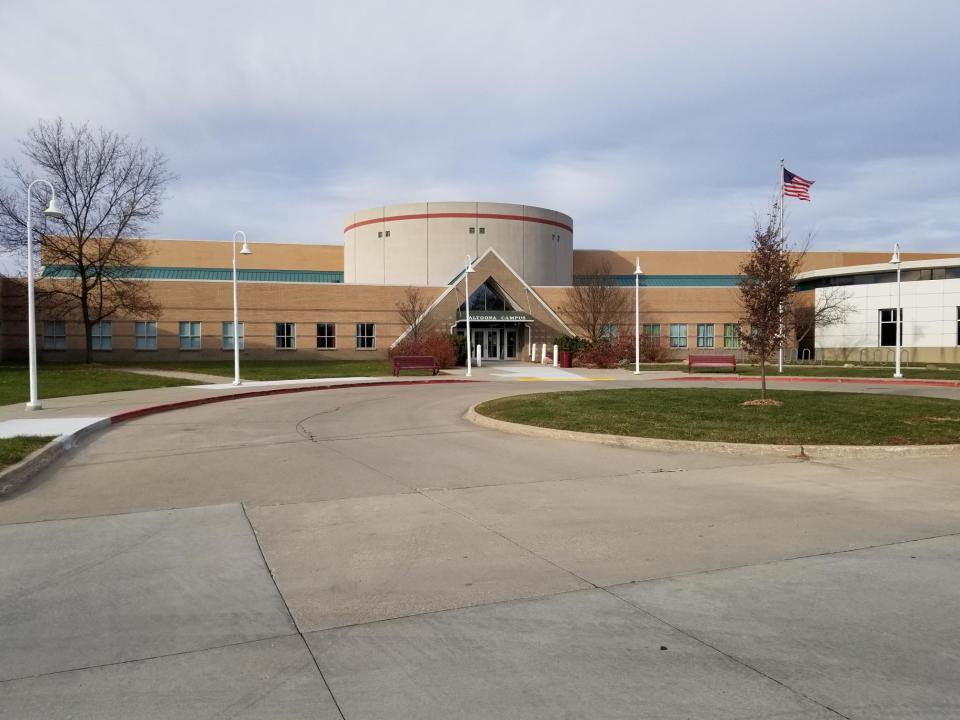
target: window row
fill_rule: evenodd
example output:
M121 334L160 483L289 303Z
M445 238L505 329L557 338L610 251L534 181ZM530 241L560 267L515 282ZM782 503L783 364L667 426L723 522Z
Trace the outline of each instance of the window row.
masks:
M689 338L688 323L670 323L669 328L669 347L675 349L688 349ZM711 323L701 323L696 325L696 348L717 348L715 336L715 325ZM736 349L740 348L740 329L738 323L724 323L723 328L723 348ZM643 324L643 335L652 338L661 338L661 324L657 323Z
M48 320L43 323L42 345L44 350L66 350L66 320ZM157 350L157 321L134 321L134 350L143 351ZM179 349L185 351L200 350L202 346L201 321L180 321L179 326ZM95 351L109 351L113 349L113 321L102 321L92 325L91 348ZM275 350L297 350L297 323L274 323ZM355 323L355 348L359 350L376 350L376 323ZM316 348L323 350L337 350L336 323L316 323ZM240 322L236 339L233 322L222 322L222 346L224 350L234 350L235 338L239 343L239 349L243 350L245 344L244 323Z

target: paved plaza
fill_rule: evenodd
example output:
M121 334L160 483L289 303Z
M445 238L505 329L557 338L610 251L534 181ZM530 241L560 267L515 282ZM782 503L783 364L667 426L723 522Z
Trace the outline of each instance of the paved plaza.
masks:
M554 390L666 385L663 381L614 371L570 377L550 371L538 376L485 367L474 384L360 386L238 400L142 417L93 434L0 505L0 719L63 718L438 718L957 718L960 712L960 475L955 458L813 459L650 451L518 436L480 428L462 419L468 406L497 396ZM48 404L48 417L102 417L138 405L219 391L172 388L122 397L68 398ZM802 389L923 394L960 399L958 389L805 383Z

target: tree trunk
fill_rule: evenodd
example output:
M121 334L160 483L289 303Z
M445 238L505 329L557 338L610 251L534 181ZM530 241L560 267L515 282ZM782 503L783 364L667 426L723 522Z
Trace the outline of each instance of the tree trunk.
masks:
M765 362L765 358L761 357L760 359L761 377L761 399L766 399L766 381Z

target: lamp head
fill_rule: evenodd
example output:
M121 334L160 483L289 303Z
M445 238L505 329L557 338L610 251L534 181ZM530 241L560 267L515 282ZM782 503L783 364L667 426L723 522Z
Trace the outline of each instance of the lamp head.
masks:
M638 256L636 259L636 268L634 274L638 276L644 274L642 270L641 270L639 258Z
M473 273L476 271L473 267L471 259L469 255L466 258L466 264L465 273Z
M895 246L893 254L890 260L890 264L899 265L901 262L900 251L900 247L898 242Z
M247 255L252 254L252 252L249 248L246 241L244 239L244 242L240 251L239 251L241 255Z
M45 216L52 219L63 220L63 214L59 209L56 202L55 194L52 193L48 206L44 211Z

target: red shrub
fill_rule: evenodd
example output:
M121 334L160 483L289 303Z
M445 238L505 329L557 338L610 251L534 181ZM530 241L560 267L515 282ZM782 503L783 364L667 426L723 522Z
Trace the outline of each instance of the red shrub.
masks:
M634 337L632 333L621 333L617 337L601 339L577 352L574 358L575 364L582 367L613 368L618 366L623 362L633 359L634 353Z
M450 368L456 364L457 356L457 346L451 335L436 332L422 335L417 340L409 335L388 351L388 357L403 356L431 356L436 360L441 368Z

